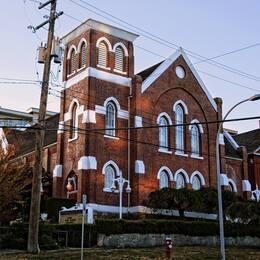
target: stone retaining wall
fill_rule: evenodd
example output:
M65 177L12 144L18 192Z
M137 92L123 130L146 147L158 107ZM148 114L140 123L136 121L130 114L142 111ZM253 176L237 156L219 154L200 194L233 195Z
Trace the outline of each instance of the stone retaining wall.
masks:
M193 246L197 245L206 246L217 246L219 243L218 236L190 236L178 234L164 235L166 234L145 234L132 233L128 234L116 234L107 236L102 234L98 234L98 246L103 247L117 247L121 248L126 247L147 247L160 246L164 245L165 237L172 237L173 245L180 246ZM260 247L260 238L254 237L244 236L246 237L225 237L225 244L228 246L241 246L256 247Z

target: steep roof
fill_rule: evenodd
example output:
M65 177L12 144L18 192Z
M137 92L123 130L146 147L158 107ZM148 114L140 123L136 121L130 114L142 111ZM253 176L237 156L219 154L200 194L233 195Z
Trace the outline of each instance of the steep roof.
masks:
M260 146L260 128L257 129L243 133L233 136L233 137L239 145L244 146L247 148L248 153L252 153L256 152L256 151Z
M18 157L34 151L35 147L35 131L32 125L32 128L29 128L24 131L16 130L18 129L6 129L5 132L5 136L7 140L8 144L12 144L15 145L16 152L14 157ZM49 117L46 121L46 128L54 130L45 131L44 146L47 146L56 142L57 140L57 132L59 121L59 114Z
M185 61L187 65L198 82L200 86L206 95L208 99L215 111L217 111L217 106L214 100L197 72L191 62L182 48L180 47L178 50L162 62L151 67L147 69L140 73L139 74L140 76L144 75L145 78L142 83L141 90L142 93L146 91L166 70L181 56L182 56Z
M143 81L147 79L153 72L158 67L164 62L162 61L158 63L136 74L140 76L141 76Z
M233 147L229 140L225 137L224 136L225 146L225 155L229 157L240 159L242 159L242 155Z

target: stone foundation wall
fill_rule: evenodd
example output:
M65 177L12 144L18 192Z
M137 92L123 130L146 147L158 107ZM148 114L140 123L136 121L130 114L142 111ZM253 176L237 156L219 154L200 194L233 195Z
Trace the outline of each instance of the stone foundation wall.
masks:
M215 246L219 245L218 236L190 236L178 234L164 235L166 234L144 234L133 233L129 234L117 234L108 236L101 234L98 235L98 246L103 247L116 247L120 248L127 247L147 247L160 246L164 245L166 237L171 237L173 242L173 246L194 246L198 245L203 246ZM241 246L256 247L260 247L260 238L254 237L244 236L246 237L225 237L225 244L228 246Z

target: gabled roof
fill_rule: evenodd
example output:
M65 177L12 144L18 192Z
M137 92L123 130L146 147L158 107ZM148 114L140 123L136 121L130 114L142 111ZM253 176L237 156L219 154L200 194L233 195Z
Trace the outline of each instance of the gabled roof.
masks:
M243 133L233 136L233 137L239 145L244 146L247 148L248 153L255 153L260 147L260 128L257 129Z
M22 131L14 129L5 129L5 136L8 143L9 144L11 144L15 146L15 157L18 157L34 151L35 147L35 130L29 128L24 131ZM52 130L46 131L45 130L44 146L47 146L52 144L56 142L57 140L57 132L59 121L59 114L55 114L57 115L52 116L47 119L46 120L46 128L51 129L53 130L51 131Z
M242 159L242 156L238 149L240 147L231 135L226 131L224 131L224 135L225 149L225 155L229 157L237 158Z
M147 75L144 80L141 87L141 91L142 93L152 85L169 67L181 56L182 56L190 69L197 80L202 89L208 98L208 99L215 110L216 112L217 110L217 106L213 98L207 89L205 85L197 72L191 62L182 48L180 47L178 50L165 60L159 64L157 64L150 68L138 74L142 76L142 73L144 76L146 72L147 74L151 72L148 77Z

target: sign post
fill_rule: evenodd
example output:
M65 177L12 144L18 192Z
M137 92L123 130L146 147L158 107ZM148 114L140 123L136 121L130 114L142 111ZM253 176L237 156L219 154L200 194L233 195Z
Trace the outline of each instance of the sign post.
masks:
M82 231L81 246L81 260L83 260L83 256L84 240L84 230L85 220L86 208L87 196L84 194L83 193L82 200L82 207L83 205L82 212Z

